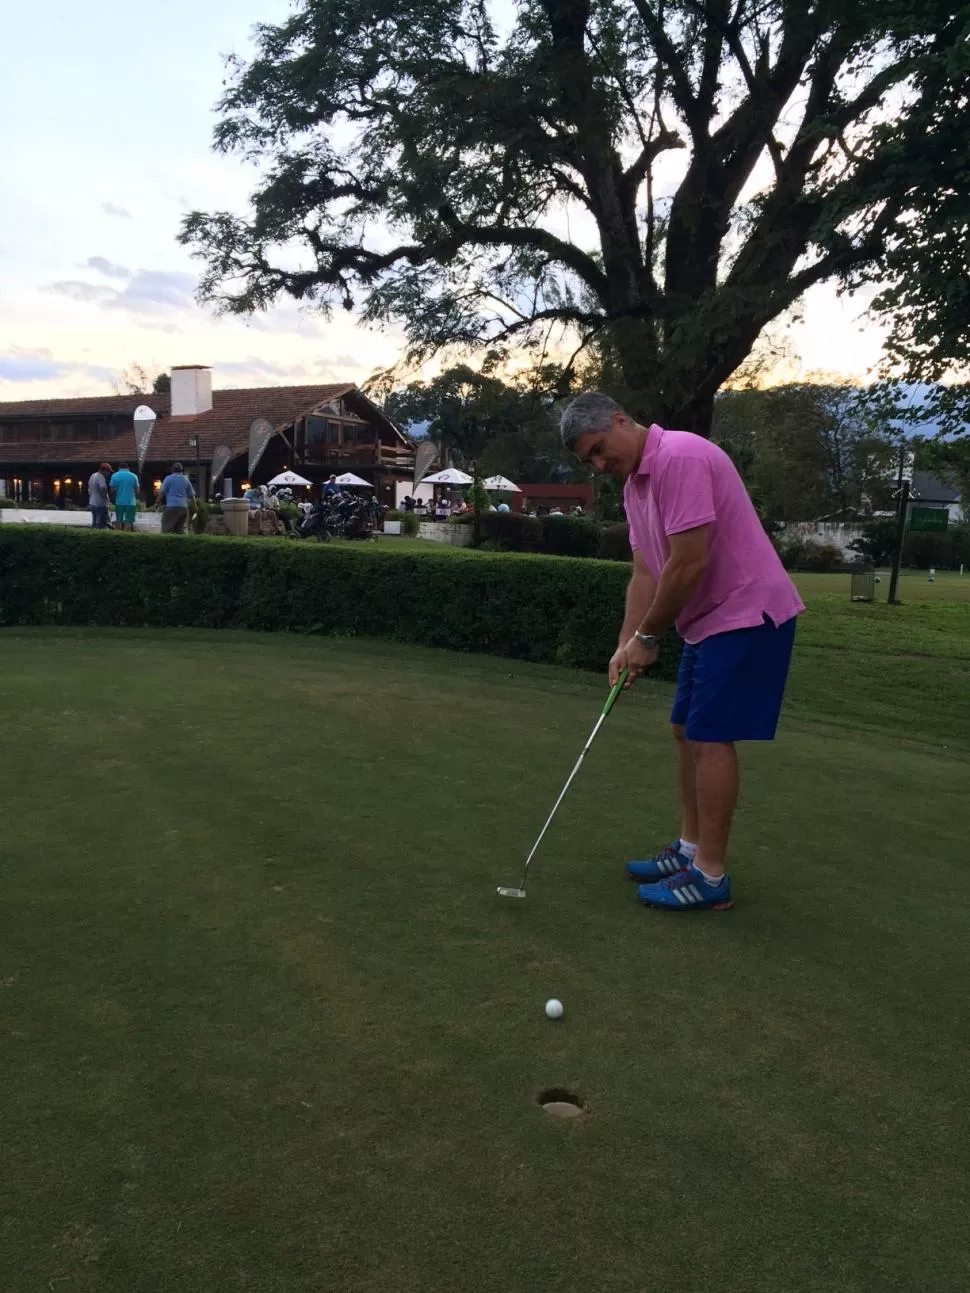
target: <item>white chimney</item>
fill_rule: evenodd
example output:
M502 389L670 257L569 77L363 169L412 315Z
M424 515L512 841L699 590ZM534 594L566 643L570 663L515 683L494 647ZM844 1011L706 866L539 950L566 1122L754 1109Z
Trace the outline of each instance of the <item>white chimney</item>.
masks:
M171 404L170 413L172 417L201 414L209 411L213 408L211 370L208 366L191 365L173 367L171 374Z

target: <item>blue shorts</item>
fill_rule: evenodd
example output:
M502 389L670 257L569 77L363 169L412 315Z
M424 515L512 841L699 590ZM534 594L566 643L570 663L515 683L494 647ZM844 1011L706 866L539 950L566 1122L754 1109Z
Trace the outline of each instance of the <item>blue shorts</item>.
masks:
M781 709L795 635L796 617L776 627L766 614L762 625L712 635L695 645L685 643L681 659L671 723L684 726L687 739L702 742L725 742L774 739Z

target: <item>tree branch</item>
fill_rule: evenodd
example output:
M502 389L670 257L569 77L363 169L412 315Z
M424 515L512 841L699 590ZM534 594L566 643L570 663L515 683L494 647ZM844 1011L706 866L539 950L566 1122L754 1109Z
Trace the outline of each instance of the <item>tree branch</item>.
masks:
M693 138L697 141L707 138L707 122L699 112L693 89L684 64L658 16L647 0L633 0L634 5L658 54L670 74L672 83L672 95L677 106L684 117Z
M468 224L449 211L441 211L441 215L461 243L484 246L503 246L529 248L545 253L574 271L592 291L602 298L606 294L607 284L606 277L589 255L544 229L524 227L512 228L493 228Z
M642 151L623 175L624 180L634 192L638 190L656 158L664 151L684 148L685 144L677 132L669 131L661 124L660 132L654 137L645 141Z

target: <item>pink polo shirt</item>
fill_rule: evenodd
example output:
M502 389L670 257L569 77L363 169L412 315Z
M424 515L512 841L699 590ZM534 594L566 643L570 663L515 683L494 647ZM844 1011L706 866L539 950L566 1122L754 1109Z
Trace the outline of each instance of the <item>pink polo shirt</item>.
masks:
M667 430L651 425L639 468L628 478L624 490L624 504L629 523L631 546L640 551L643 562L658 581L670 552L667 536L710 524L709 562L700 582L675 623L685 641L695 644L714 634L762 624L765 613L778 626L805 608L762 526L741 479L727 454L708 440L694 433Z

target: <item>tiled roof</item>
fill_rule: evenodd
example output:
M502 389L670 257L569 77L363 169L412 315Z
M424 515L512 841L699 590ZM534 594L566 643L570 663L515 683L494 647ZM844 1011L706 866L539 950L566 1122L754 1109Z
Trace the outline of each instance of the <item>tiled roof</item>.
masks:
M385 416L351 383L310 386L266 387L213 390L213 409L200 415L171 417L169 394L123 395L69 399L32 400L0 403L0 422L49 415L53 419L81 415L118 413L129 417L140 404L148 404L158 416L147 458L148 463L195 457L194 447L189 449L188 438L199 432L201 459L209 460L216 445L226 444L238 454L248 451L248 428L255 417L266 417L278 431L318 406L337 398L347 398L349 405L359 404L360 415L383 420ZM136 457L133 429L113 439L0 443L0 465L13 465L17 463L122 461Z
M913 472L911 489L914 494L918 496L917 503L921 501L929 503L954 503L960 501L960 491L954 484L941 480L927 472L917 470Z

